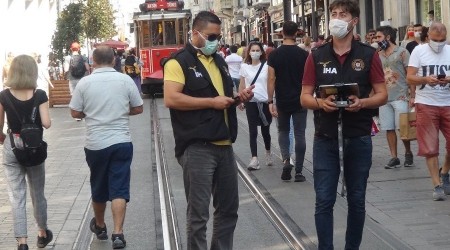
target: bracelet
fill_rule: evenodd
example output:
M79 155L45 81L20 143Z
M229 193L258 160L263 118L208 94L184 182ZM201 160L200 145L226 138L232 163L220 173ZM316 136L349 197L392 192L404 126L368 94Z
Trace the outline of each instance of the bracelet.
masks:
M317 99L317 97L314 97L315 100L319 109L321 108Z

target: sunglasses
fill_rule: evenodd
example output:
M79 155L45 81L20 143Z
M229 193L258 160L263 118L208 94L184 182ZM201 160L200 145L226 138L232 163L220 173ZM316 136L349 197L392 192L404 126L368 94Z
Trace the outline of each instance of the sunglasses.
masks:
M205 33L206 37L206 39L202 34L202 32L198 31L199 34L205 39L212 42L212 41L219 40L222 38L222 34L212 34L206 35Z

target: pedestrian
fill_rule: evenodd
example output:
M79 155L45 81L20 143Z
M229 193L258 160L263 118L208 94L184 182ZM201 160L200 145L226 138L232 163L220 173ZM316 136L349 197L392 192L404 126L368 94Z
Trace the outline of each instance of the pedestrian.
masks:
M379 113L380 129L386 131L386 136L391 156L389 162L385 165L385 169L392 169L400 166L401 162L397 154L397 137L396 130L399 130L399 125L400 113L408 113L410 105L410 96L414 96L415 89L411 86L409 88L406 79L406 71L408 64L410 55L408 51L404 48L396 45L396 34L397 30L389 26L381 26L376 29L376 36L380 49L378 52L382 63L388 94L388 102L379 108ZM412 154L409 140L402 140L405 150L405 154L404 167L413 167L413 154Z
M38 228L37 247L42 248L49 244L53 238L52 231L47 228L47 201L45 197L45 162L35 166L30 167L26 167L18 162L14 153L12 150L10 138L14 136L6 136L1 132L0 137L0 141L3 146L3 163L6 179L9 197L12 209L14 229L14 236L17 241L19 250L25 250L29 249L27 243L27 214L26 209L27 181L32 202L34 219ZM3 127L5 120L5 112L8 123L8 127L9 133L19 134L22 128L22 121L19 119L18 114L24 117L31 116L35 104L39 106L35 121L35 125L48 129L51 125L51 121L49 113L48 98L44 91L37 89L38 69L37 65L33 57L26 55L19 55L12 60L9 70L8 78L5 84L8 88L0 92L0 131L3 131Z
M429 28L428 35L429 43L418 45L414 50L410 58L407 73L407 82L416 88L415 94L416 120L417 129L418 155L426 158L427 165L433 184L433 199L436 201L445 199L446 195L450 194L449 172L450 166L450 116L450 71L447 69L450 64L450 46L446 41L447 32L445 24L435 21ZM439 171L439 131L441 131L446 140L446 154L444 163Z
M289 139L290 122L291 116L293 121L295 142L295 182L302 182L306 180L302 173L306 148L305 134L307 118L307 110L300 105L301 80L303 76L304 67L308 53L296 45L296 36L298 29L297 23L290 21L283 23L283 45L279 47L271 53L268 62L268 97L269 109L272 116L278 118L278 138L283 164L283 168L281 178L284 182L293 179L291 174L293 166L290 163L290 157L289 150L290 146ZM276 92L276 106L273 102L274 92Z
M136 55L136 51L133 47L132 49L130 49L127 56L125 60L125 73L131 77L135 83L139 91L139 93L142 93L141 81L141 77L140 75L142 63Z
M90 68L86 57L82 56L80 53L80 44L76 42L72 42L70 49L72 54L65 59L64 71L67 73L67 78L69 81L69 86L70 94L72 95L74 90L81 78L89 74L89 70Z
M298 46L303 49L309 53L310 52L312 47L311 44L311 38L308 36L306 36L305 38L304 36L303 43L300 43Z
M41 55L35 54L35 59L38 66L38 73L37 88L40 89L44 90L44 91L48 97L49 95L49 85L52 89L54 87L50 80L50 77L48 73L47 67L46 67L42 64Z
M421 24L414 24L413 27L415 40L410 42L406 45L406 48L411 55L412 53L412 52L416 46L423 43L421 40L422 26Z
M333 249L333 209L336 199L336 194L340 172L340 166L339 151L342 150L344 162L344 177L347 190L347 203L348 209L345 245L337 248L348 249L360 249L366 213L365 208L365 197L368 177L372 162L372 147L371 134L373 110L386 103L387 99L387 93L380 58L373 47L353 40L353 31L357 25L360 13L359 4L353 0L335 0L329 5L330 15L329 30L333 37L333 41L318 48L309 55L305 68L301 101L303 106L314 111L315 131L313 149L313 165L314 187L316 195L315 212L315 222L318 239L318 249ZM338 109L335 102L335 95L329 95L325 100L315 91L321 85L333 85L337 83L357 83L359 88L359 96L349 95L350 104L342 112L343 149L339 149L338 136Z
M90 169L90 177L92 200L94 215L90 222L90 229L100 241L108 239L106 224L104 218L107 202L111 200L111 206L114 228L111 236L113 249L125 248L126 244L123 228L127 203L130 201L130 180L131 172L130 168L133 156L133 146L130 134L129 123L129 116L143 113L143 101L136 86L130 77L116 71L113 67L115 63L114 53L112 49L106 46L99 46L93 53L93 65L95 69L92 74L80 80L74 92L69 106L73 118L86 118L86 144L84 148L87 163Z
M237 126L236 105L233 99L233 83L224 59L216 53L217 44L221 38L221 21L214 13L207 11L200 11L192 22L191 41L182 49L173 55L164 66L164 102L170 111L175 143L175 155L183 170L184 185L187 203L187 240L186 249L191 250L207 250L206 227L209 217L209 208L211 196L213 197L214 215L213 232L210 249L233 249L233 236L238 217L237 213L239 204L237 176L237 167L232 147L237 135ZM248 101L252 96L251 88L246 88L238 94L239 101Z
M241 56L237 55L237 46L233 44L230 48L231 54L225 58L225 61L228 65L228 69L233 81L235 88L236 92L240 91L239 90L240 76L239 72L240 72L241 65L243 60Z
M414 27L413 25L409 25L406 27L406 31L405 36L403 40L400 45L401 47L406 48L406 45L410 42L414 41L415 40L414 31Z
M7 81L8 73L9 69L13 59L14 59L14 54L11 52L9 52L5 63L4 64L2 68L2 87L4 90L5 86L5 82Z
M249 130L249 141L252 157L248 165L248 170L256 170L260 169L259 161L257 157L257 145L258 127L260 125L266 151L265 156L265 162L267 166L272 166L273 164L271 149L270 125L272 121L272 117L269 111L267 92L267 87L268 67L266 63L266 56L262 44L258 42L250 42L246 52L247 53L245 61L242 65L240 70L241 80L239 92L253 85L256 87L253 89L254 97L249 102L245 104L245 107ZM241 103L239 107L242 111L244 108L244 104Z
M369 29L365 36L365 40L364 43L368 45L372 44L373 41L372 41L375 36L376 32L376 30L371 28L372 29Z
M275 46L273 42L271 41L269 41L267 45L267 47L265 50L267 59L268 58L270 54L275 48Z
M244 58L246 54L245 52L247 44L245 41L241 41L240 46L237 51L237 55L241 56L241 58L242 56L244 60L246 58Z

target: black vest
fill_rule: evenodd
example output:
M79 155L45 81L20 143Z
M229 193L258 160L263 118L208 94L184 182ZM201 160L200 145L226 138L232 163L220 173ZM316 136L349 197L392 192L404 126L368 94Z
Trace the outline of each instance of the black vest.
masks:
M351 50L345 60L344 64L340 63L334 51L331 43L327 43L312 51L316 72L316 95L320 97L318 85L332 85L336 83L358 83L360 95L359 98L367 98L372 89L369 76L372 60L376 49L359 42L353 41ZM362 109L358 112L353 112L343 111L343 133L344 137L355 137L369 135L371 134L372 118L374 111L373 109ZM314 114L315 132L317 136L321 136L337 138L338 132L337 127L338 111L329 113L322 110L315 110Z
M233 142L236 140L237 132L237 125L236 106L234 105L227 109L228 127L225 122L224 110L218 110L211 108L198 110L186 111L170 109L171 120L172 124L175 141L175 154L177 157L182 155L185 149L191 144L197 142L211 142L229 139ZM197 56L197 51L189 42L185 48L174 54L171 58L176 60L180 65L183 71L185 78L185 84L182 92L187 95L194 97L206 98L215 97L219 95L213 84L208 72L200 61ZM223 58L215 53L212 56L221 74L225 95L229 97L233 97L233 81L228 71L228 67Z

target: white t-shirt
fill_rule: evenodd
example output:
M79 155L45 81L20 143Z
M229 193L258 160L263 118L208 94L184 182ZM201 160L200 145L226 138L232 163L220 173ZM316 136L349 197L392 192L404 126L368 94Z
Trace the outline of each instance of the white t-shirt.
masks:
M254 96L251 100L251 102L268 102L267 86L268 72L268 68L267 63L265 63L258 77L255 82L255 87L253 90ZM243 63L240 70L240 75L245 78L245 87L249 87L257 73L261 65L262 64L254 65Z
M226 57L225 60L228 65L228 67L231 77L239 79L240 77L239 70L240 72L241 65L243 60L241 56L237 55L236 53L232 53L232 54Z
M83 112L86 116L86 148L90 150L99 150L120 143L131 142L131 137L129 127L129 115L130 107L137 107L143 105L143 101L137 88L134 82L128 75L117 72L114 68L107 67L95 69L91 75L82 78L75 89L71 100L69 106L72 110Z
M438 54L433 51L428 44L423 44L415 47L410 57L408 66L418 68L417 76L424 76L444 74L448 76L450 75L450 45L445 45L442 52ZM416 85L416 92L415 103L418 103L435 106L450 106L450 83L443 86L439 85L433 86L427 85Z

